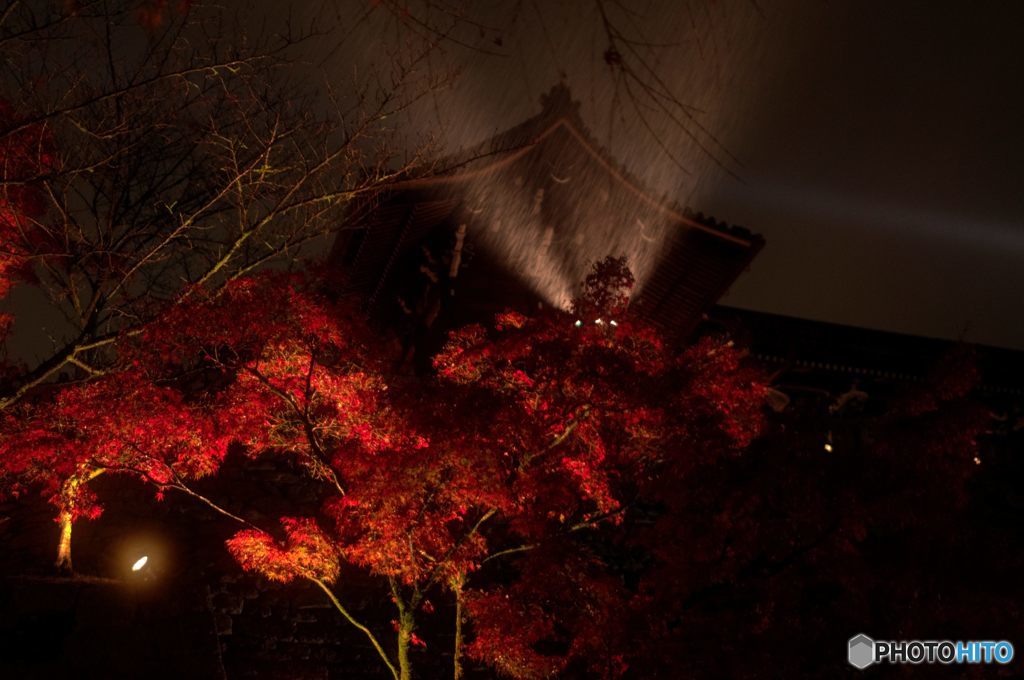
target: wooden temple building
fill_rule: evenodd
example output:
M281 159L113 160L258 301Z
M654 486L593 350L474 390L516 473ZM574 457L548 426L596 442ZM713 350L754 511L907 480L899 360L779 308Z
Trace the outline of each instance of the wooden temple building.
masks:
M627 256L639 283L632 305L671 337L681 340L689 335L705 313L747 267L765 243L761 237L742 228L719 223L653 195L607 154L589 133L567 87L558 85L542 98L542 110L536 116L480 144L402 181L355 205L332 257L347 277L347 284L417 348L428 351L436 346L445 329L489 316L508 306L526 310L545 305L567 306L592 263L608 255Z

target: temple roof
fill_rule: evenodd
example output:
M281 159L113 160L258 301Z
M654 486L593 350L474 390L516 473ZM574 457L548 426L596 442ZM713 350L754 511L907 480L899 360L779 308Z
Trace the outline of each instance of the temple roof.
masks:
M639 281L634 307L674 337L689 334L707 308L716 302L765 244L760 236L683 208L665 198L654 195L597 143L584 124L569 89L560 83L541 98L541 111L535 116L476 145L413 171L378 194L353 205L349 222L357 234L340 240L335 255L346 265L353 286L375 304L380 303L402 257L438 229L465 223L478 252L490 253L489 266L502 267L551 304L564 305L593 261L607 255L626 255Z
M749 246L763 243L763 238L743 227L727 223L680 205L666 196L656 196L645 188L642 182L616 160L592 135L580 115L580 103L572 98L571 90L562 82L540 97L542 108L539 114L484 141L431 164L413 170L414 175L391 185L392 190L404 190L425 187L451 185L475 180L494 173L536 151L541 143L552 137L565 137L574 143L638 198L664 213L682 226L712 233L725 239Z

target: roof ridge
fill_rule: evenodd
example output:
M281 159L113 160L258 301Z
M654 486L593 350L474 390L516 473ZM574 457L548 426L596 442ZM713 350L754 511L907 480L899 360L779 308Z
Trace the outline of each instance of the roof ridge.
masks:
M665 194L657 196L605 147L598 141L580 115L580 102L572 98L571 89L563 82L559 82L540 97L541 109L538 113L518 124L436 162L431 167L442 166L441 170L412 179L412 181L455 181L462 175L482 173L519 153L524 153L543 140L560 127L567 129L585 149L652 205L678 217L680 221L698 229L712 232L732 240L750 244L763 243L763 237L744 227L717 220L680 204ZM496 157L492 165L467 171L467 166L487 158Z

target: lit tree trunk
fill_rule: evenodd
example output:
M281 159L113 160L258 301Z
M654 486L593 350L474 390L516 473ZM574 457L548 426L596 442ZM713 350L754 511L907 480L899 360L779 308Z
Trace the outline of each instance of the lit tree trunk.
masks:
M398 655L400 680L411 680L412 676L412 670L409 658L409 647L413 629L413 617L411 613L406 610L400 614L398 637Z
M72 513L69 511L62 511L59 516L60 531L60 535L56 565L59 572L66 573L71 573L73 569L71 557L71 540L73 524L72 521Z
M103 473L103 468L90 469L82 468L77 473L66 480L61 491L61 500L62 508L58 518L60 529L60 534L56 567L61 573L71 573L73 570L71 554L71 543L75 505L76 505L80 488L84 484Z
M398 610L397 652L398 660L398 680L412 680L412 669L409 657L409 649L414 628L414 619L413 610L421 598L421 594L418 590L413 593L412 600L407 602L403 597L398 582L393 578L389 578L389 584L391 589L393 601Z
M460 575L453 582L453 588L455 596L456 611L455 612L455 633L453 663L453 674L454 680L462 680L463 676L462 659L463 631L463 589L464 577Z

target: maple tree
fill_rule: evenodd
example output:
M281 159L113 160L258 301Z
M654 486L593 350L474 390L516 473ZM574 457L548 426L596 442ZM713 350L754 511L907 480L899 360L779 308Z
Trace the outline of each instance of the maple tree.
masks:
M627 667L627 650L610 648L608 632L619 612L642 607L643 593L627 586L608 555L632 533L626 525L635 512L656 513L663 476L683 474L695 465L745 448L758 431L763 386L729 343L709 339L677 355L625 307L632 278L620 259L597 264L573 310L527 317L511 311L489 324L459 329L435 360L436 376L412 376L393 371L394 357L369 329L354 300L333 298L308 279L282 274L263 274L236 280L214 291L198 290L120 346L119 372L59 389L46 402L22 404L7 415L1 444L8 490L36 486L52 500L65 526L101 511L87 483L98 474L133 474L158 490L186 493L245 526L227 544L242 566L277 581L306 580L321 588L345 617L366 634L395 678L412 677L412 648L426 644L417 630L437 599L451 597L456 607L456 675L466 658L483 662L512 677L546 677L577 665L611 677ZM232 445L252 456L284 456L297 462L323 490L322 505L308 515L281 518L279 526L256 526L194 490L191 481L215 473ZM386 583L395 609L395 652L344 606L334 586L343 565L358 568Z
M389 56L387 86L374 69L346 84L351 94L332 98L328 106L311 107L308 92L287 76L301 47L334 29L327 20L311 28L282 23L270 31L256 32L222 6L188 1L139 0L13 3L0 14L0 202L0 303L16 285L31 290L32 307L18 301L0 310L0 410L17 410L7 420L13 431L25 432L21 400L58 382L89 381L93 397L61 395L57 418L85 407L74 399L110 399L136 385L138 405L179 410L181 417L199 417L199 411L175 399L174 392L123 369L126 339L141 336L148 324L199 290L214 291L263 266L303 267L302 250L334 234L352 197L378 188L408 166L394 163L384 120L438 83L439 76L421 77L413 65L432 45L419 43ZM112 444L89 459L44 476L51 494L75 497L88 491L83 483L113 463L140 465L140 454ZM94 513L88 503L75 501L61 519L66 545L77 513ZM131 419L106 423L99 412L89 429L129 427ZM20 476L24 461L8 461L5 468ZM61 550L60 565L70 568L70 548ZM418 162L413 149L407 163Z
M17 285L34 289L34 309L19 327L16 304L1 312L0 411L15 409L8 422L25 424L19 401L56 381L89 381L91 394L60 394L55 419L84 410L86 402L123 396L132 384L137 405L199 419L200 413L167 389L123 369L126 339L140 336L152 321L199 290L214 291L262 266L300 267L302 250L335 232L352 196L380 187L407 166L393 166L383 121L437 81L413 73L418 47L394 56L389 87L354 81L352 97L314 114L305 93L281 74L291 66L295 50L319 33L287 26L261 35L248 30L226 11L214 5L127 0L123 2L15 3L0 15L0 54L5 59L0 108L0 301ZM159 452L140 452L116 443L118 428L158 428L154 415L139 411L139 422L124 414L115 423L97 411L94 422L80 424L91 433L109 427L111 443L96 447L92 458L53 459L54 470L43 472L39 460L7 462L9 473L37 480L62 502L60 567L70 569L70 532L76 516L98 511L81 496L88 493L87 481L114 465L149 467L148 456L173 456L172 448L185 446L184 436L167 431ZM11 350L39 318L48 318L50 342L34 342L31 355ZM64 432L65 443L49 442L58 452L85 434Z

